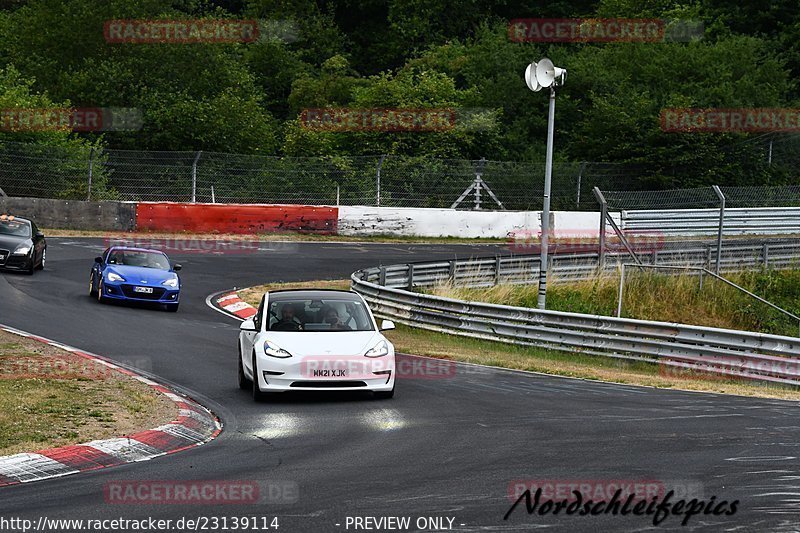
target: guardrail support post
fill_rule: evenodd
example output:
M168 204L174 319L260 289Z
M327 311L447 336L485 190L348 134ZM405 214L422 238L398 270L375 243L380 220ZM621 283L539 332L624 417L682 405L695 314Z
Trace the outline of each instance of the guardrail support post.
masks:
M379 273L379 285L384 286L386 285L386 267L384 266L380 266Z
M720 188L716 185L712 185L713 189L720 201L719 228L718 226L717 245L716 258L715 273L719 276L721 262L722 242L726 199Z
M408 264L408 272L407 277L408 279L407 288L409 291L413 290L414 265L412 264Z
M617 313L616 317L621 317L622 306L623 290L625 275L625 269L626 265L623 263L621 266L620 279L618 293Z
M501 274L501 258L498 254L495 259L495 278L494 282L495 286L500 284Z
M765 243L763 246L762 255L764 268L768 268L769 264L769 258L768 260L769 250L769 245Z
M448 276L451 283L455 283L456 262L455 260L451 260L450 262L449 260L449 269Z

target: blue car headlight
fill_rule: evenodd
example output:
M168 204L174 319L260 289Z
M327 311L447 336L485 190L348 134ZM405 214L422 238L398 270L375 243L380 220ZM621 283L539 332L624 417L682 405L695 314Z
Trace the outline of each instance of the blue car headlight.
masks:
M109 272L106 276L107 280L113 282L122 282L127 281L123 277L113 272Z
M173 288L177 288L178 286L178 279L176 278L172 278L163 282L162 284L167 287Z

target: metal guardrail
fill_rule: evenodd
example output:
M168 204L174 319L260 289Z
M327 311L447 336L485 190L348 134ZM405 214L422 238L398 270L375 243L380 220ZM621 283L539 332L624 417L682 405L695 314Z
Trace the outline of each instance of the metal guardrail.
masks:
M660 233L666 235L701 236L716 235L719 231L720 209L674 209L670 210L621 210L621 227L623 232L631 234L644 233ZM768 208L728 208L724 210L723 235L783 235L800 233L800 207L770 207Z
M537 260L529 257L501 257L454 261L443 261L374 267L355 272L351 277L352 288L363 296L377 316L394 320L407 325L457 335L639 361L658 363L667 368L703 371L722 376L738 377L800 386L800 338L672 323L562 312L467 301L412 292L414 288L429 286L448 280L455 285L473 287L500 282L535 279L531 271ZM561 269L580 274L584 264L591 270L590 258L594 257L596 266L597 255L556 256ZM683 256L690 255L691 251L682 250ZM799 257L794 249L793 261Z
M510 255L466 260L457 260L399 264L377 267L368 271L368 281L389 287L409 289L430 287L445 282L464 287L484 287L501 283L512 284L529 284L538 282L539 255ZM778 269L800 267L800 242L728 246L722 250L721 272L729 272L768 267ZM663 243L650 249L639 248L636 252L643 264L651 265L708 267L716 259L716 246L676 249L662 248ZM551 275L554 281L574 281L588 279L598 274L599 253L589 251L582 253L550 255ZM606 252L602 272L615 275L621 265L630 259L627 252Z

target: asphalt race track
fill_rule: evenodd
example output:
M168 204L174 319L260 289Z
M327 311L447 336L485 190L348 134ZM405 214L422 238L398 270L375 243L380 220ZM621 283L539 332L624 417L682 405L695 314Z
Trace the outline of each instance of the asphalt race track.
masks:
M225 423L221 437L200 448L145 462L0 489L0 516L28 518L155 518L259 516L279 518L281 532L346 531L347 516L410 516L413 531L418 517L450 517L456 531L523 531L545 526L555 531L654 530L650 516L529 516L521 505L506 522L502 519L510 507L509 485L516 480L658 480L699 490L706 499L741 501L734 516L695 515L683 529L678 518L668 517L657 529L755 531L796 530L800 521L800 411L796 403L657 390L458 365L456 373L436 379L400 379L394 400L376 401L368 394L290 395L271 403L255 404L248 393L236 388L236 341L238 322L208 308L204 300L212 292L264 282L346 277L357 268L400 262L494 254L503 248L492 246L302 243L265 243L258 252L235 255L171 255L184 266L182 303L179 313L99 304L87 295L91 261L104 248L100 239L50 239L47 269L32 276L7 273L0 275L0 323L45 336L137 367L182 390L213 410ZM147 505L106 503L104 488L110 482L144 480L253 480L265 487L296 487L298 491L283 498L291 502L236 505Z

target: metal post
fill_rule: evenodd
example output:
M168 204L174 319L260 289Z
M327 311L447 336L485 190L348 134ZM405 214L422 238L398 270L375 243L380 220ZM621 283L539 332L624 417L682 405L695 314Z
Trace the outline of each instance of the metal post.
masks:
M762 254L763 258L763 265L765 269L769 267L769 245L765 243L763 246Z
M546 160L545 178L541 227L542 231L541 240L540 268L539 279L538 298L537 305L539 309L546 309L546 289L548 265L547 264L549 223L550 211L550 201L552 169L554 126L555 100L555 87L551 86L550 90Z
M581 193L581 189L582 173L584 172L587 162L583 161L585 162L581 162L577 178L577 182L576 187L577 185L576 202L576 209L580 208Z
M90 150L88 165L88 171L87 194L87 201L91 201L91 194L93 175L94 148L95 147L91 147Z
M598 270L601 272L604 270L605 264L606 238L605 228L607 215L607 203L602 193L598 187L593 187L593 193L601 206L599 232Z
M196 203L196 192L197 170L197 164L201 156L202 151L198 151L192 165L192 186L191 199L191 203Z
M412 264L407 264L408 268L407 281L408 281L407 288L409 291L413 290L414 267L414 265Z
M386 285L386 267L384 266L380 266L379 273L379 285L384 286Z
M498 254L495 259L495 278L494 282L495 286L500 284L501 274L501 258Z
M376 206L380 206L381 200L381 171L383 163L386 157L386 154L382 154L380 158L377 168L376 175Z
M448 276L451 283L455 283L456 262L455 260L451 260L450 262L449 260L449 271Z
M215 198L215 194L214 187L215 186L211 185L211 193L212 203L216 203Z
M772 161L773 145L773 139L770 139L769 145L768 160L768 166L771 166Z
M726 200L725 196L717 185L712 185L713 189L720 201L719 227L718 228L717 243L716 258L715 273L719 276L721 262L722 242L723 231Z
M623 290L625 275L625 266L624 262L621 266L621 270L618 294L617 317L621 317Z
M336 206L339 206L340 204L340 187L338 183L336 186Z
M480 205L481 201L480 197L481 183L479 175L475 178L474 191L474 210L479 210L481 209Z

